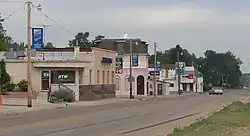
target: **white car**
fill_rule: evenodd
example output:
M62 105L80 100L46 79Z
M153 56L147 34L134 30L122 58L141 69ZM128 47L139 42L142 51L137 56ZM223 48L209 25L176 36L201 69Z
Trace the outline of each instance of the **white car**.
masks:
M214 94L218 95L222 95L224 91L221 89L215 88L211 88L213 89L209 90L209 95L216 95Z

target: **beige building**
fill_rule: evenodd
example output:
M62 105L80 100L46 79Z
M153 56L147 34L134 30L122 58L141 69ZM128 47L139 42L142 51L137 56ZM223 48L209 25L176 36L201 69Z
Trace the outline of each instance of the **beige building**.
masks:
M86 94L86 91L91 92L91 90L82 90L79 88L91 88L87 86L93 87L102 85L102 89L109 85L109 91L115 91L115 65L116 53L117 52L98 48L85 49L75 48L50 48L52 49L47 49L42 52L34 52L32 56L32 68L31 72L32 86L33 90L42 94L42 92L47 92L51 88L52 91L57 90L60 84L74 91L76 96L77 101L81 100L82 95ZM23 79L27 79L27 56L22 58L14 59L6 59L6 63L7 71L11 76L13 82L16 83Z

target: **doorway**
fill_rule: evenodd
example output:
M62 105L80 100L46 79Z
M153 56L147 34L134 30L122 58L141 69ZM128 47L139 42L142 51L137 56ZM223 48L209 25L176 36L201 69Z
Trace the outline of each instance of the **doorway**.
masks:
M144 77L141 75L137 77L137 95L144 95Z
M158 92L157 91L158 95L163 95L163 89L162 84L157 84L157 88Z
M48 71L42 71L41 74L41 90L49 90L50 86L50 72Z

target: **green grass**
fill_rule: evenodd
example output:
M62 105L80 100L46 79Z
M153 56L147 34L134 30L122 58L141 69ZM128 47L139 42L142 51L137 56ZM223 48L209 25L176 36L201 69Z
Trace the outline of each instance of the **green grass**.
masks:
M239 102L235 102L220 111L207 118L190 125L190 126L186 127L182 129L176 127L173 133L168 135L169 136L250 136L250 104L246 104Z

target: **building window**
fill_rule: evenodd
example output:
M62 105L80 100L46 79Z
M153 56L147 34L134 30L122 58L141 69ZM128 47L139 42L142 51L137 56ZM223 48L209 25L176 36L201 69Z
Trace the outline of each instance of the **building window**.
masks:
M127 92L130 88L129 77L126 77L125 80L125 89Z
M170 83L172 84L169 84L169 87L174 87L174 84Z
M89 84L93 83L92 82L92 70L89 70Z
M79 70L79 84L83 84L83 72L84 74L83 70Z
M152 89L152 84L150 84L150 89Z
M109 84L109 71L107 71L107 84Z
M51 84L55 84L66 83L73 83L71 84L75 83L75 70L52 70L51 73Z
M111 76L112 80L111 78L112 82L113 84L114 82L114 77L115 79L114 75L114 71L112 71L112 78Z
M120 80L119 78L116 78L116 90L119 90Z
M100 74L98 69L97 71L97 84L101 83L100 82Z
M104 85L105 83L105 71L103 71L102 77L102 81Z

